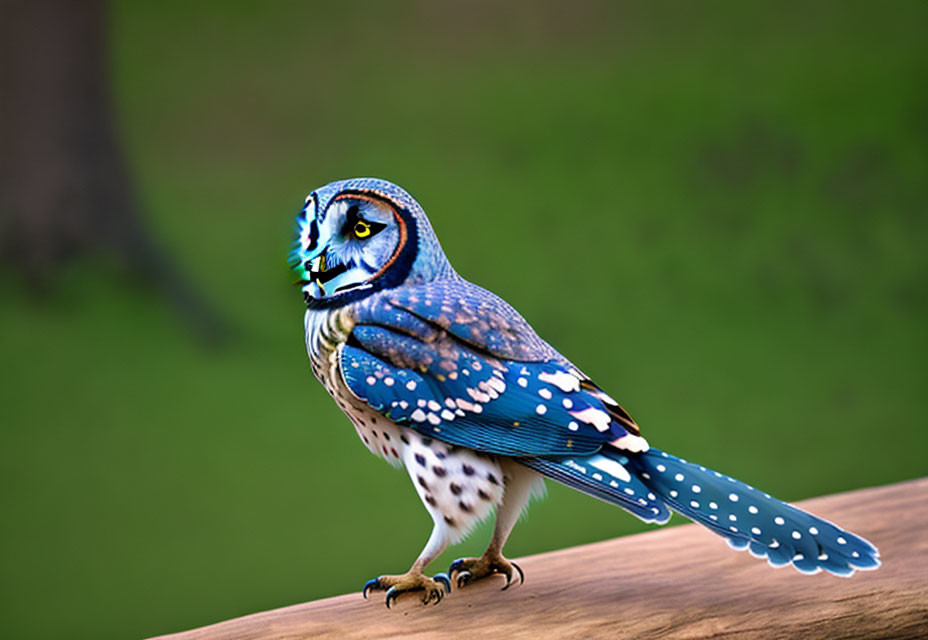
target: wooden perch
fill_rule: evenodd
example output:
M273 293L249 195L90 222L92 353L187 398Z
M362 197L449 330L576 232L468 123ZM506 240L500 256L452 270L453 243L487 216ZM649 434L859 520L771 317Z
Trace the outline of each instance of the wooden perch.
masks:
M256 614L161 638L174 640L283 639L441 638L454 637L506 639L577 638L791 638L928 638L928 478L909 482L804 501L802 507L866 537L879 547L884 565L877 571L856 573L850 580L825 574L805 576L790 568L771 569L766 562L729 549L722 539L696 525L681 526L519 559L527 582L500 593L503 578L495 577L453 592L437 606L423 606L415 595L401 598L391 611L385 608L381 592L365 602L359 592Z

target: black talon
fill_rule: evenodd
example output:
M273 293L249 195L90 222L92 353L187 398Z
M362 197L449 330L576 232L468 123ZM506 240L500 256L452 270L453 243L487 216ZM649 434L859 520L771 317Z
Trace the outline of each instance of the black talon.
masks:
M387 609L391 608L391 601L395 601L399 594L396 587L391 587L386 594L385 602Z
M379 578L375 578L366 582L362 590L362 596L367 599L369 590L380 588Z
M511 571L507 573L503 573L504 576L505 575L507 581L505 585L501 588L501 592L506 590L511 586L512 578L512 573ZM502 573L502 572L497 571L498 573Z
M525 583L524 582L524 575L523 571L516 563L512 562L511 561L512 566L518 571L520 579L520 585Z

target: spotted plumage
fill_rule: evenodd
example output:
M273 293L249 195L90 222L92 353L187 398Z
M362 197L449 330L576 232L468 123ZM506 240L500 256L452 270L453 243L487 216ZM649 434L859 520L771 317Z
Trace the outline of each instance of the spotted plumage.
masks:
M435 526L426 546L407 574L375 578L363 590L386 589L388 607L400 592L421 591L425 602L440 601L452 584L447 574L427 578L422 571L447 545L461 540L476 523L496 512L496 525L491 543L481 558L456 560L450 571L460 586L495 572L505 574L507 587L519 569L502 557L502 546L531 496L542 494L544 476L621 507L648 522L665 523L673 510L708 527L738 549L746 549L777 567L787 563L808 574L823 570L839 575L879 566L878 551L867 541L729 477L650 447L632 417L612 398L549 344L504 300L460 277L449 264L422 208L398 186L375 178L333 182L309 194L297 221L297 240L289 258L299 277L307 306L305 320L306 345L314 374L352 422L366 447L392 464L405 467Z

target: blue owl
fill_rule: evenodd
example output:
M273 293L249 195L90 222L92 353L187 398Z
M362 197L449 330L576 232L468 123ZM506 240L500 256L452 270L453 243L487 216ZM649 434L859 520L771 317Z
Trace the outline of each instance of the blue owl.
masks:
M843 576L880 566L878 551L870 542L726 475L651 447L628 412L571 362L541 338L507 302L458 275L445 256L422 208L406 191L385 180L362 178L333 182L310 193L297 219L298 237L289 259L299 277L307 308L304 319L306 346L314 374L353 424L366 448L395 466L404 467L435 524L423 550L405 575L383 575L366 583L362 594L385 589L388 608L402 592L420 592L423 603L439 603L454 583L459 587L493 574L502 574L507 589L523 571L501 554L508 535L532 496L542 494L544 476L620 507L649 523L666 523L672 510L711 529L736 549L744 549L776 566L790 564L803 573L826 571ZM461 541L474 526L495 511L496 519L491 541L481 557L455 560L448 572L429 577L423 571L448 545Z

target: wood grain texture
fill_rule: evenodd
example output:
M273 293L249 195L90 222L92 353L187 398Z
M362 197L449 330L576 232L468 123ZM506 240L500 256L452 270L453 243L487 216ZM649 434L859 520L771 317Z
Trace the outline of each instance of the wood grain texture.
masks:
M695 525L670 528L520 559L528 581L501 593L502 577L494 577L453 593L439 605L424 607L414 595L401 598L391 611L384 608L382 592L365 602L359 592L269 611L170 636L171 640L283 639L314 638L345 640L367 638L425 639L443 637L540 639L545 638L736 638L740 639L849 638L928 638L928 477L916 481L808 500L798 505L869 539L880 549L883 565L878 571L859 572L849 579L823 574L805 576L790 568L773 569L764 561L729 549L722 539Z

